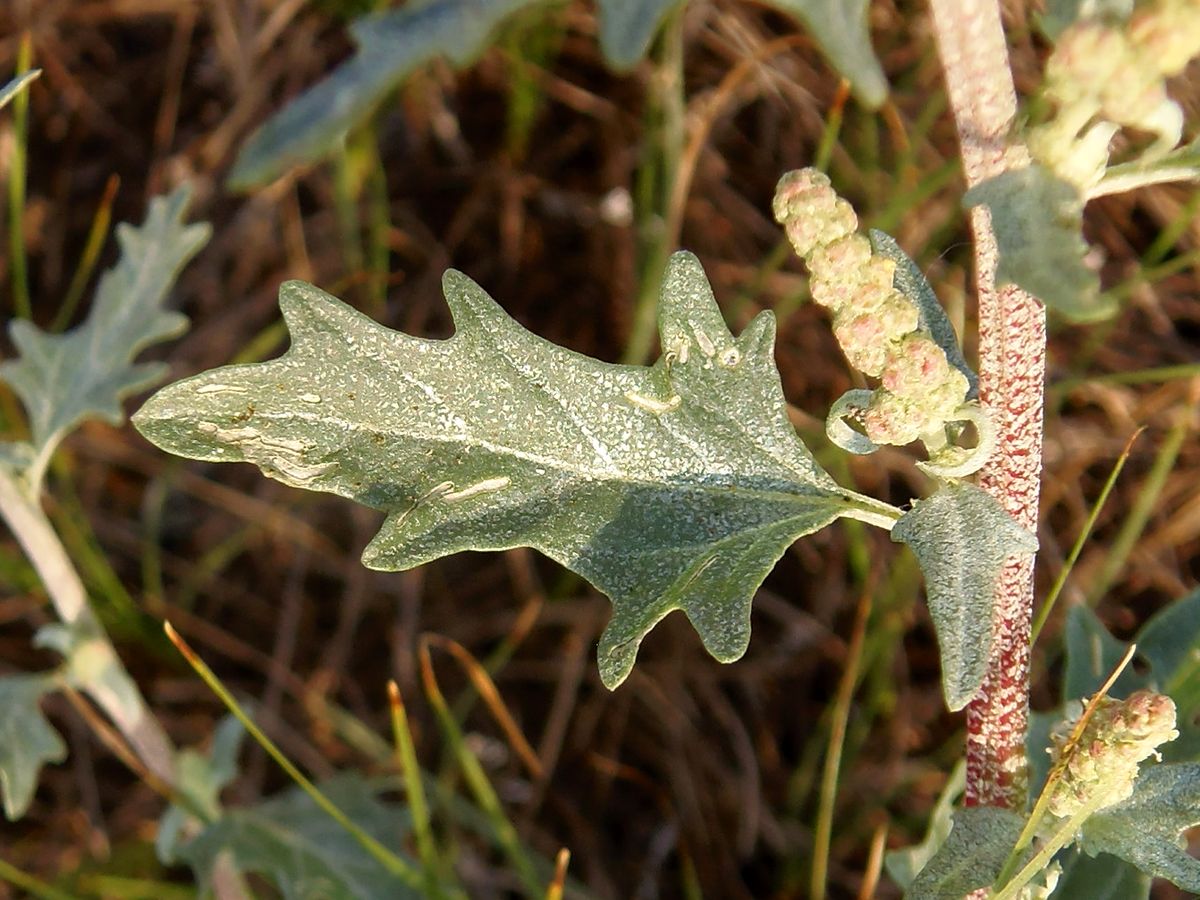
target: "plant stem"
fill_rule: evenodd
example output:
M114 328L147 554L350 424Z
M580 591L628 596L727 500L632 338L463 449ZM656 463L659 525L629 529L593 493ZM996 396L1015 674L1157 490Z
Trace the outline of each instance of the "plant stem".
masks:
M146 706L139 690L122 665L113 646L89 605L85 589L60 540L33 494L33 489L0 468L0 514L7 523L36 570L60 619L70 628L79 641L78 650L87 652L86 678L75 685L88 694L109 717L128 742L147 769L169 786L174 784L174 750L168 738Z
M1042 426L1045 360L1045 312L1039 301L1013 286L995 287L997 249L988 211L980 205L969 212L974 241L979 314L980 395L998 430L995 450L978 481L1018 522L1036 533L1042 454ZM988 675L967 712L967 804L1023 809L1028 788L1024 745L1028 722L1029 642L1033 592L1033 558L1007 562L997 582L995 640ZM1009 141L1016 100L997 0L929 0L968 186L1029 163L1026 149Z

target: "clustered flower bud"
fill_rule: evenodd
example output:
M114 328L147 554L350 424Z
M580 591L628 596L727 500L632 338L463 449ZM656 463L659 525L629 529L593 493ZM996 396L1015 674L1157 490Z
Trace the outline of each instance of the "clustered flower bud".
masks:
M1055 117L1029 134L1029 147L1035 158L1085 191L1100 179L1108 160L1108 142L1118 127L1134 127L1159 135L1158 149L1168 149L1178 144L1183 124L1182 110L1167 94L1165 79L1181 72L1192 57L1200 53L1200 5L1193 0L1154 0L1135 11L1127 22L1114 22L1099 18L1082 18L1063 31L1046 66L1045 93L1056 105Z
M1177 737L1175 704L1168 696L1148 691L1137 691L1124 701L1105 697L1101 699L1077 742L1071 743L1069 737L1077 717L1062 724L1052 735L1051 753L1057 757L1068 754L1061 778L1053 785L1048 807L1051 813L1061 818L1068 818L1088 806L1093 811L1120 803L1132 794L1140 763L1151 756L1157 757L1156 747Z
M858 220L850 204L836 194L827 175L808 167L785 174L778 184L773 211L796 251L808 265L813 300L832 311L834 332L850 364L865 374L882 380L861 420L868 438L876 444L905 445L947 424L964 401L968 388L966 376L950 365L943 350L926 334L918 330L920 317L918 307L893 286L895 261L873 253L869 240L857 233Z

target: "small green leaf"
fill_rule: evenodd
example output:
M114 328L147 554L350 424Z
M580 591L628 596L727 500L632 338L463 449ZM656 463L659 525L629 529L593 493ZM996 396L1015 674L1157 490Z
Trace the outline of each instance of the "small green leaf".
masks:
M1076 850L1069 850L1060 855L1063 871L1052 897L1058 900L1145 900L1150 896L1151 879L1129 863L1104 852L1093 858Z
M920 311L920 327L944 352L949 363L957 369L966 377L969 387L966 399L971 400L978 398L978 377L963 355L957 334L936 295L921 269L902 249L891 236L880 230L872 229L869 234L873 251L897 263L893 279L895 288L905 295Z
M193 869L206 886L219 854L227 852L238 871L256 873L273 881L285 900L361 900L365 898L411 898L420 896L363 849L357 841L297 787L254 807L230 810L177 852ZM344 774L320 786L323 793L356 824L386 847L400 847L409 826L408 815L377 800L373 790L359 777Z
M239 720L231 715L223 719L214 732L209 752L205 754L191 749L185 749L178 754L176 765L176 787L191 800L193 805L211 820L217 820L221 814L220 793L237 775L237 756L245 730ZM156 856L165 865L174 864L188 823L196 821L192 813L182 806L173 803L164 814L160 822L155 841Z
M986 672L993 639L994 586L1001 568L1007 557L1036 553L1037 539L1010 517L988 493L968 483L947 484L929 498L920 501L892 527L892 540L909 545L917 557L927 581L927 601L939 641L945 698L950 709L956 711L964 707L978 691Z
M329 154L352 128L364 121L381 100L418 67L443 56L458 66L468 65L484 50L495 28L510 15L542 0L432 0L357 20L349 29L358 48L356 54L262 125L249 139L240 152L228 180L232 189L245 190L276 179L295 165L313 162Z
M887 82L872 48L867 18L869 0L765 0L769 5L795 15L802 21L834 65L852 84L858 98L868 107L875 108L882 104L887 95Z
M131 360L147 346L180 333L188 322L181 313L164 309L162 305L180 270L208 239L208 225L184 225L183 217L189 198L188 190L182 187L169 196L152 199L144 226L139 229L123 224L116 230L123 253L117 265L102 276L92 308L85 322L63 335L47 334L29 322L17 319L10 326L10 334L21 358L0 365L0 378L8 382L23 402L29 417L37 468L41 469L62 437L85 418L98 418L118 425L123 419L120 399L161 379L166 367L160 364L133 365Z
M17 820L28 810L33 798L40 770L46 764L65 760L67 749L60 736L43 714L39 704L43 695L56 688L51 678L39 675L13 675L0 677L0 785L6 817L11 821Z
M1024 825L1023 817L1010 810L993 807L971 807L955 812L951 831L934 856L918 875L905 895L908 900L960 900L974 890L993 884L1014 847Z
M0 87L0 110L10 103L20 91L26 87L41 74L41 69L33 69L19 75Z
M908 890L918 874L931 860L945 841L952 828L955 805L965 788L965 761L960 760L943 789L931 814L925 838L920 844L887 853L885 857L885 865L887 872L902 889Z
M628 69L644 57L654 36L672 8L680 5L681 0L599 0L600 16L600 41L602 50L608 63L618 69Z
M1081 235L1083 199L1073 185L1056 177L1041 165L1033 165L992 177L971 188L964 197L964 206L986 205L990 211L1000 255L996 273L997 284L1015 284L1071 320L1083 322L1104 319L1115 311L1115 301L1100 293L1099 275L1084 262L1087 246Z
M1146 874L1167 879L1184 890L1200 892L1200 861L1188 855L1182 832L1200 823L1200 765L1190 763L1153 765L1144 769L1135 782L1133 795L1121 804L1104 810L1088 818L1081 831L1080 844L1088 854L1108 853L1128 861Z
M143 434L167 451L207 461L252 461L267 475L290 485L340 494L388 514L362 558L371 569L403 570L461 550L533 546L586 578L613 599L614 614L600 642L600 673L611 688L627 677L643 636L670 611L682 608L713 655L724 662L740 658L749 640L750 603L757 587L790 543L846 514L891 523L893 508L840 488L817 464L790 424L773 354L774 318L765 311L736 339L726 326L696 257L680 252L669 263L659 314L664 357L651 367L609 365L560 348L525 331L464 274L447 272L443 286L458 332L448 341L424 340L387 330L310 285L292 281L281 288L281 306L294 342L284 358L262 364L222 368L178 383L158 392L133 419Z

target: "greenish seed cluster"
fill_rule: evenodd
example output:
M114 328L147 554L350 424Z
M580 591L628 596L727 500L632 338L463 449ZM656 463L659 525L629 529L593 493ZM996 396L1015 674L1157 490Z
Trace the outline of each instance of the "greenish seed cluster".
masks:
M1055 117L1030 132L1028 145L1033 156L1061 177L1086 190L1100 180L1108 161L1110 139L1120 127L1133 127L1159 136L1158 150L1169 149L1179 142L1183 124L1182 110L1167 94L1166 79L1182 72L1189 60L1200 52L1200 5L1193 0L1158 0L1135 11L1127 22L1113 22L1099 18L1083 18L1064 30L1046 66L1045 94L1055 105Z
M773 210L794 248L809 268L812 299L833 312L833 330L849 362L861 372L881 380L862 416L861 426L875 444L904 445L944 427L964 401L969 386L964 375L949 364L943 350L920 329L919 309L894 286L895 261L873 253L869 240L857 233L858 220L850 204L834 192L829 178L817 169L808 168L786 173L778 184Z
M1077 741L1070 740L1076 719L1066 721L1052 736L1052 754L1061 759L1065 755L1066 759L1061 778L1053 785L1048 808L1053 815L1066 819L1088 806L1094 811L1117 804L1131 796L1141 762L1156 754L1157 747L1178 737L1175 703L1168 696L1148 691L1137 691L1124 701L1102 697Z

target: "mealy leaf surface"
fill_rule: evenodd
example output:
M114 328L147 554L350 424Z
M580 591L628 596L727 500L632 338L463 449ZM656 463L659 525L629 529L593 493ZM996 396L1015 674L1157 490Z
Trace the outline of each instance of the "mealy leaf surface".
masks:
M43 714L39 706L42 695L54 689L54 683L44 675L11 675L0 677L0 788L6 817L13 822L26 812L33 798L40 770L46 763L59 762L66 758L67 749L60 736Z
M892 527L892 540L907 544L917 557L925 577L928 607L938 636L942 668L944 694L950 710L960 710L976 695L986 672L993 639L995 582L1001 566L1009 556L1033 554L1037 548L1036 539L1001 508L995 499L981 489L965 482L945 484L929 498L921 500Z
M1200 892L1200 861L1187 853L1183 832L1200 823L1200 763L1166 763L1144 766L1135 783L1133 795L1119 805L1105 809L1087 819L1082 828L1080 846L1091 855L1104 852L1128 861L1146 874L1167 879L1186 891Z
M997 284L1015 284L1071 320L1085 322L1106 318L1115 311L1115 301L1101 293L1098 273L1085 263L1087 247L1081 232L1084 200L1075 186L1055 176L1043 166L1034 164L987 179L971 188L964 197L964 206L986 205L990 212L999 252L996 276Z
M742 656L749 638L750 603L757 587L790 543L844 515L893 520L894 508L840 488L817 464L789 422L773 354L774 316L764 311L735 339L725 324L700 265L689 253L674 255L665 279L658 318L664 355L653 367L606 364L554 345L524 330L467 277L451 270L443 281L457 333L443 342L391 332L311 285L291 281L281 289L281 305L293 345L278 361L213 370L161 390L133 419L143 434L169 452L202 460L254 462L266 475L295 486L339 494L386 513L384 524L362 556L372 569L405 569L462 550L533 546L589 580L613 600L614 614L599 643L600 672L605 684L615 688L629 673L642 637L671 610L683 609L712 655L726 662Z
M1023 817L1011 810L994 807L969 807L955 812L951 830L934 855L916 877L905 894L906 900L959 900L979 888L990 885L997 877L1014 846L1024 824Z

